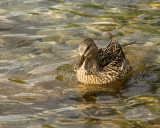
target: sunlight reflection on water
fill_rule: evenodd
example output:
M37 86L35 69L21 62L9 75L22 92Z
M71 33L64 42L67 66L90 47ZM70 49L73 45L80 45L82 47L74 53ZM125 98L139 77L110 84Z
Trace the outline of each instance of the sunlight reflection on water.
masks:
M160 26L160 2L149 0L145 1L131 0L125 2L121 0L105 0L101 1L95 0L88 1L84 0L18 0L6 0L0 2L0 55L0 106L0 127L6 128L11 127L19 128L24 127L30 128L35 127L59 128L60 127L65 128L78 127L76 128L89 127L95 128L100 127L153 127L159 127L159 95L160 91L159 87L160 83L159 79L160 61L159 52L160 54ZM121 44L127 43L135 40L137 43L123 49L133 68L133 72L124 83L118 85L106 86L86 86L82 85L77 82L73 68L78 56L78 45L83 39L88 37L93 38L99 47L105 47L108 43L108 38L105 34L110 31L114 35Z

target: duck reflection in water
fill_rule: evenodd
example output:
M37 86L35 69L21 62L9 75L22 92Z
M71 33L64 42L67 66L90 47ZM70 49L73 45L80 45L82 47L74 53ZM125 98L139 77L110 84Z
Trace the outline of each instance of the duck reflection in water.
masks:
M105 84L101 85L97 84L79 84L77 88L77 90L80 95L80 96L84 98L86 102L94 102L98 99L96 97L99 95L109 95L117 98L121 97L121 94L123 90L126 87L120 82L116 82L118 83L107 84L109 85Z
M120 104L122 105L123 103L118 101L121 101L124 97L122 95L123 92L126 87L127 86L124 86L126 82L126 78L125 81L121 82L118 82L110 84L102 84L104 85L96 84L79 84L77 88L77 91L80 96L83 100L83 101L79 106L78 104L77 108L82 109L92 109L102 107L116 106Z

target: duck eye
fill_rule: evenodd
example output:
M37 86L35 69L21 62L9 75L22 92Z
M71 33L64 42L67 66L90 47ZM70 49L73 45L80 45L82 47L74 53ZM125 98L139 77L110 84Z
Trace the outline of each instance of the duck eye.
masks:
M89 49L92 44L92 43L85 49L88 50Z

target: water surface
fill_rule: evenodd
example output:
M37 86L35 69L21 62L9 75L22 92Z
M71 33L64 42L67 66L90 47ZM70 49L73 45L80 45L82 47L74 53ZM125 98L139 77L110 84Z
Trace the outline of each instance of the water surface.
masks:
M139 128L143 127L150 128L156 128L160 127L160 96L160 65L160 0L129 0L125 1L121 0L105 0L101 1L95 0L15 0L4 0L0 2L0 81L0 127L7 128L11 127L20 128L87 128ZM78 57L78 44L85 38L89 37L95 40L99 47L103 47L110 43L106 33L110 31L121 44L127 43L133 41L138 42L134 45L128 46L123 49L133 68L132 74L125 80L127 81L105 86L79 84L76 79L75 74L73 70L74 64Z

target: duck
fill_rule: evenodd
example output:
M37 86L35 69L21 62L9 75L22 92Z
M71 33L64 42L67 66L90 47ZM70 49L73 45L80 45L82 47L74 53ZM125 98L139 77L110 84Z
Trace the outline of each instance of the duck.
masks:
M125 56L124 51L123 53L122 47L119 43L113 36L109 31L108 35L110 40L108 46L103 48L98 48L95 42L91 38L87 38L82 41L79 46L79 52L80 56L75 66L76 75L77 79L80 83L89 84L107 84L119 81L123 79L132 69L132 68L129 61Z

